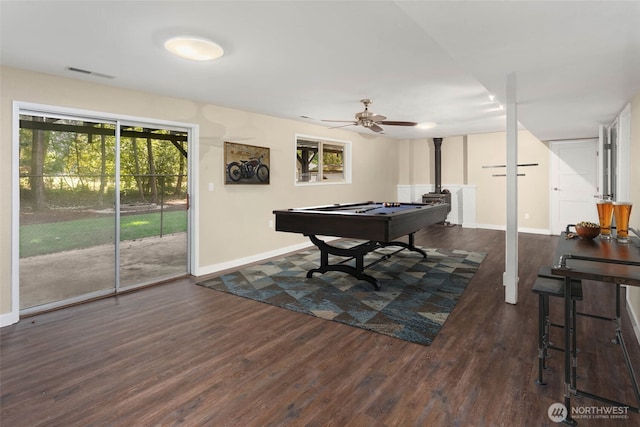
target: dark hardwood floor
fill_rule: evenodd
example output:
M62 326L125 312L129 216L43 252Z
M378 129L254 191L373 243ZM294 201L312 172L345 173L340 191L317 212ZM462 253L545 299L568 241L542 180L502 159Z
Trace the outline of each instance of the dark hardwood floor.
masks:
M196 286L194 277L28 318L1 330L0 369L1 381L0 424L4 426L282 426L555 426L546 413L551 404L562 400L561 354L556 352L545 375L549 385L537 386L537 297L529 292L540 265L551 264L558 237L521 234L519 304L505 304L502 277L504 269L504 232L434 226L417 234L416 243L424 246L487 252L484 262L431 346L422 346ZM620 349L609 342L614 332L613 323L579 318L579 379L581 387L634 404ZM613 315L614 293L611 285L589 282L581 310ZM640 426L640 414L629 413L627 420L580 419L580 426ZM640 365L640 350L625 310L622 322L637 372ZM573 402L580 406L604 406L581 397ZM552 310L560 320L560 301L553 301Z

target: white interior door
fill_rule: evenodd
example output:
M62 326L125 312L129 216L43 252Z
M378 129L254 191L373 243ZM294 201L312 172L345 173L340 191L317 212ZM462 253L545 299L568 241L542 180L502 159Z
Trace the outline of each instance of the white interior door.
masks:
M559 234L564 230L567 224L573 224L582 221L598 222L596 203L598 191L598 165L597 140L582 140L578 141L557 141L551 143L551 164L550 170L551 176L550 207L551 212L550 224L552 233Z

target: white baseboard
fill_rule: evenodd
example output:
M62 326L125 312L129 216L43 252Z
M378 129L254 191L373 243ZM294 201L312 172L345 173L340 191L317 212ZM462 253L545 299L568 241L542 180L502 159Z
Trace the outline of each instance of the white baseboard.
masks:
M518 232L521 233L539 234L544 235L552 235L551 231L548 229L530 228L522 227L518 227ZM484 224L477 224L476 228L487 229L495 230L506 231L506 225Z
M194 275L197 277L215 273L226 270L237 268L242 266L274 257L313 246L311 242L306 242L281 248L274 250L228 261L214 264L198 268Z
M552 234L550 229L529 228L525 227L518 227L518 232L522 233L539 234L546 235L550 235Z
M262 261L271 258L284 255L296 251L315 246L309 241L302 243L281 248L245 257L198 268L194 275L197 277L215 273L226 270L233 269L253 263ZM334 237L330 237L318 236L324 241L330 242L329 241L337 240L340 238Z
M2 327L10 325L18 322L19 320L19 315L18 313L8 312L10 313L1 314L0 317L0 327Z
M197 277L217 273L222 271L236 268L253 263L262 261L266 259L283 255L292 252L308 248L314 246L310 241L281 248L271 251L261 253L250 256L210 265L198 268L193 275ZM502 225L483 224L471 223L463 223L462 228L472 228L491 229L505 231L506 227ZM524 228L519 228L518 232L526 233L550 235L550 230L546 229ZM322 238L326 241L336 240L339 238L333 237Z

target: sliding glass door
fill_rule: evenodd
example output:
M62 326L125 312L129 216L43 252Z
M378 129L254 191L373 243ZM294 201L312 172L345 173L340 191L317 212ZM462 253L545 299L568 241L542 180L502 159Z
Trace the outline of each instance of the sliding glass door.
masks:
M123 126L121 132L120 157L119 227L120 233L119 258L120 263L118 284L123 288L142 285L177 276L186 274L188 247L187 242L188 208L187 185L187 133L183 131L140 127L141 126Z
M114 210L116 123L88 121L61 117L21 114L20 122L20 309L38 307L46 308L60 301L72 302L113 292L115 285L115 214Z
M119 121L99 120L22 111L20 115L19 184L20 188L19 243L20 248L19 275L20 309L22 313L34 312L93 298L183 275L188 272L187 150L188 132L183 129L166 129L135 124L126 125Z

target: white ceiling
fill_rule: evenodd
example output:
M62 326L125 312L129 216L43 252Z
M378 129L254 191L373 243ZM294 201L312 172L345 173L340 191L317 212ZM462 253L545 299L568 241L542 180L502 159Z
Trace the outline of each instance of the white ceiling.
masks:
M0 61L3 65L194 100L232 108L330 126L319 119L349 120L361 109L360 98L373 98L372 111L398 121L435 122L439 125L429 130L385 125L385 135L398 138L423 138L505 130L505 115L498 102L505 103L506 75L515 72L517 83L518 120L540 140L595 137L599 124L609 124L640 87L640 1L538 2L506 1L487 2L429 1L81 1L0 1ZM162 48L164 40L180 33L212 38L226 50L219 61L200 63L173 57ZM113 76L108 78L70 72L68 66ZM360 127L351 127L354 131L372 132ZM488 94L496 94L497 100L491 101Z

